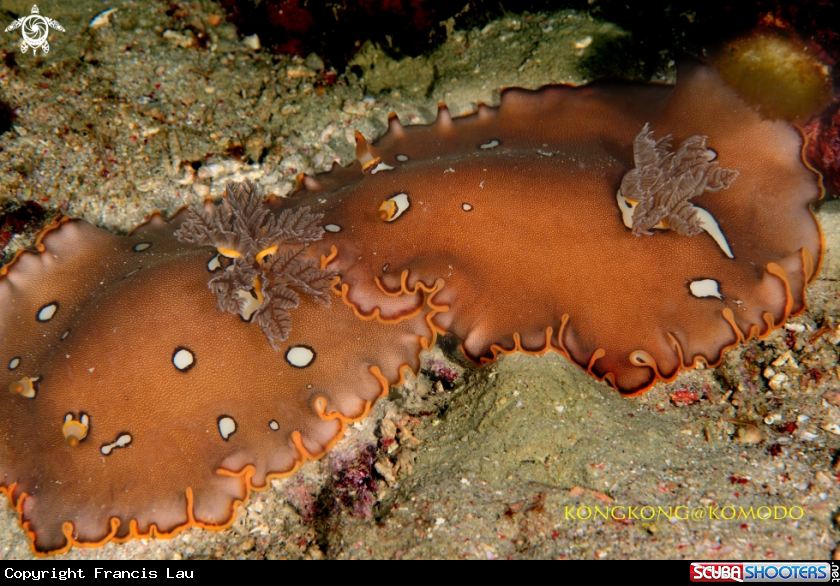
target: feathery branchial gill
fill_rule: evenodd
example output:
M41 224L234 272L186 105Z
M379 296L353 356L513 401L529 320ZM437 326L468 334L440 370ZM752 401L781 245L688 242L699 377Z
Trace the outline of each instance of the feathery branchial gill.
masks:
M311 213L309 207L284 210L278 215L271 214L264 202L264 194L255 183L247 181L243 183L227 183L225 197L210 209L198 204L190 208L186 219L176 234L180 241L201 246L213 246L220 252L209 265L217 273L208 282L208 288L216 294L219 309L259 324L274 349L278 351L280 342L285 341L291 329L291 309L298 307L302 293L327 306L330 302L330 284L337 275L335 270L321 269L318 260L306 252L309 244L323 238L324 230L320 224L323 214Z

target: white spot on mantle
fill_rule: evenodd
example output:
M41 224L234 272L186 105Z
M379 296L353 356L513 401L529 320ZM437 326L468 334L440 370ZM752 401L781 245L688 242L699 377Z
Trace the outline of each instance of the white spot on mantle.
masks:
M221 436L226 442L230 437L237 430L237 425L235 421L232 417L228 416L221 416L218 420L218 428Z
M125 433L120 435L115 441L108 444L103 445L100 449L101 453L106 456L110 454L115 448L121 448L126 446L131 443L133 438L130 434Z
M712 279L693 280L689 283L689 287L691 294L698 298L711 297L715 297L722 300L722 296L719 291L718 282Z
M312 348L305 346L293 346L286 352L286 359L291 366L298 368L304 368L309 366L314 361L316 354Z
M38 312L37 316L37 320L41 322L46 322L51 320L54 316L58 309L57 301L44 306Z
M186 348L181 347L177 349L173 355L172 361L174 366L180 371L185 372L191 368L195 362L195 357L193 353Z

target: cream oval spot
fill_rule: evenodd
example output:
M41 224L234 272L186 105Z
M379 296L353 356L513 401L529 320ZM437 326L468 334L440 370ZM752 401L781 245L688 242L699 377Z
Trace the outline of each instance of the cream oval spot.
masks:
M108 444L103 445L100 449L101 453L106 456L111 454L114 449L128 446L132 441L133 439L131 435L127 433L123 433L115 441Z
M44 306L38 311L37 316L37 320L41 322L47 322L51 320L59 309L59 302L53 302Z
M316 354L312 348L303 345L290 347L285 356L288 363L295 368L306 368L314 361Z
M8 365L8 369L11 370L15 370L20 364L20 357L16 357L12 358Z
M172 359L173 365L180 371L185 372L191 369L195 364L195 356L193 352L184 347L180 347L175 350Z
M396 156L396 160L400 162L405 162L409 160L409 158L407 155L403 154L397 154Z
M275 420L270 420L269 425L270 429L277 431L281 428L280 427L279 423Z
M462 205L462 209L466 212L472 211L473 210L473 206L471 204L467 203L463 203Z
M498 140L494 139L486 143L480 145L480 148L484 150L492 149L498 147L500 143Z
M722 296L719 291L719 283L713 279L701 279L692 281L689 284L690 293L697 298L714 297L722 300Z
M223 415L218 418L218 428L221 436L223 440L228 441L231 435L236 432L237 426L235 421L231 416Z
M327 232L336 233L340 232L342 230L341 226L340 226L336 224L328 224L324 226L324 228Z
M140 252L144 251L148 249L152 246L152 243L148 242L140 242L133 247L134 252Z
M401 216L405 211L409 209L410 205L409 196L405 193L399 193L384 201L380 206L378 213L381 220L388 222L392 222Z

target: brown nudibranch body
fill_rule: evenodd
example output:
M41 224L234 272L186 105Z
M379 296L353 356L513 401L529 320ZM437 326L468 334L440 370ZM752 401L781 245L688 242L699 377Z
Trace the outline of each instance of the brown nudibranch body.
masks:
M453 120L443 106L434 125L405 127L392 115L388 133L372 145L359 138L357 164L314 177L301 177L300 188L290 199L264 198L252 184L230 187L225 202L179 213L167 222L158 215L123 238L75 220L65 220L42 233L37 252L22 253L0 276L0 353L7 391L0 400L0 485L19 513L36 552L46 554L140 536L170 536L191 525L218 528L232 523L237 504L274 476L288 475L335 444L347 423L364 416L375 401L419 366L419 353L444 332L460 337L465 355L482 364L505 352L558 352L623 393L632 395L697 363L718 364L724 351L751 337L765 335L805 307L804 291L822 261L824 244L810 205L822 196L818 176L802 161L802 135L791 125L762 118L708 66L683 64L676 87L602 82L579 88L552 86L537 91L505 90L498 109L481 105L475 113Z

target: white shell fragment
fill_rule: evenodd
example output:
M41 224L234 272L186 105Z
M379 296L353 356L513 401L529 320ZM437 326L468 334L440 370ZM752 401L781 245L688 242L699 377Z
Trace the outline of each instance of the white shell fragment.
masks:
M484 144L480 145L480 149L486 150L495 148L499 146L499 141L494 139Z
M471 204L467 203L463 203L462 205L462 209L467 212L472 211L473 207Z
M406 155L402 154L398 154L397 156L396 154L396 160L400 162L405 162L409 160L409 157Z
M88 26L92 29L97 29L109 23L110 19L110 16L118 10L117 8L110 8L95 16L90 22Z
M333 233L337 233L341 231L342 227L336 224L328 224L324 226L324 228L327 232Z
M121 434L114 442L107 444L103 445L100 450L103 455L110 455L112 451L116 448L120 448L124 447L128 445L132 442L132 435L125 433L127 434Z
M185 348L178 348L173 355L172 361L174 366L180 371L185 372L194 366L195 362L195 356L191 351Z
M279 423L275 420L270 420L269 425L270 429L277 431L281 428L280 427Z
M12 359L11 360L8 365L9 370L13 370L17 368L19 366L20 362L20 357L16 357Z
M786 374L782 373L777 373L771 377L767 384L773 390L777 391L781 389L783 385L787 382L788 378Z
M58 303L54 302L44 306L39 310L37 316L37 320L41 322L46 322L51 320L54 316L58 309Z
M245 46L254 51L258 51L261 47L261 43L258 34L254 34L244 38L242 42Z
M689 288L692 295L699 298L708 297L715 297L722 300L722 296L719 291L718 282L712 279L704 279L700 280L690 281Z
M235 421L232 417L228 416L221 416L218 420L218 428L221 436L226 442L230 437L237 430L237 425Z
M146 242L142 242L137 244L132 248L136 252L140 252L144 251L148 249L152 246L152 243Z
M286 361L292 366L298 368L304 368L309 366L315 359L315 352L310 348L306 346L293 346L286 352Z

